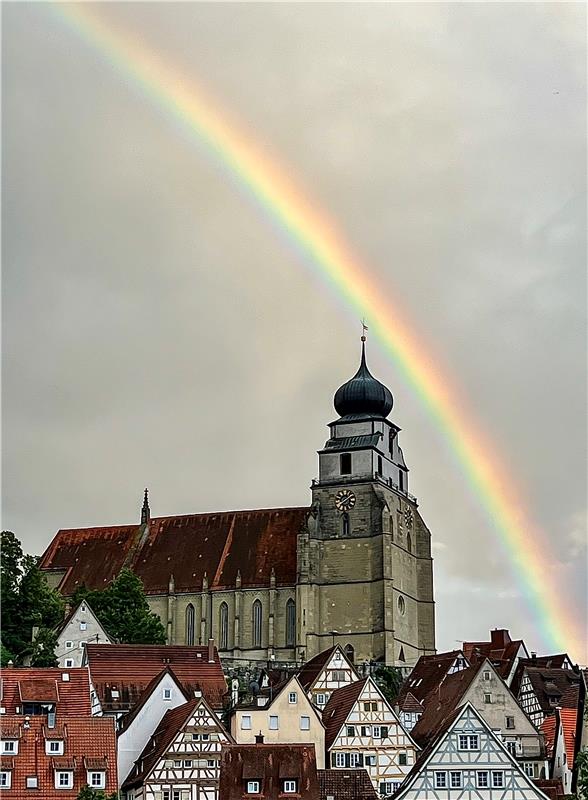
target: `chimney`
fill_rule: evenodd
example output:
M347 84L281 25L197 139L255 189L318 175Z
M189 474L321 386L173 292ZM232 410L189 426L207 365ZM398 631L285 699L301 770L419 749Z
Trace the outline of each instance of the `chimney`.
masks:
M210 663L214 663L215 659L214 658L214 640L213 638L209 638L208 643L208 662Z
M491 637L491 643L494 648L503 648L507 646L511 641L508 629L495 629L490 631Z
M534 663L535 662L537 658L537 654L536 651L531 651L531 659Z
M263 744L264 742L264 737L260 730L258 735L255 736L255 743L258 744Z

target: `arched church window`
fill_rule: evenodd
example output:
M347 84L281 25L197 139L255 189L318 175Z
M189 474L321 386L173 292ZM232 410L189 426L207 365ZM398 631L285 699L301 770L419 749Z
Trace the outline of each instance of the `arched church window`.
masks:
M286 646L291 647L295 646L296 634L296 611L295 602L291 597L286 604Z
M345 537L350 534L350 522L349 515L346 511L342 516L342 533Z
M259 599L254 601L252 609L252 619L253 641L253 647L261 647L262 643L262 605Z
M412 552L412 538L410 533L408 533L407 536L407 549L411 554Z
M351 663L354 663L354 649L352 645L351 644L347 644L344 649L344 652L346 656Z
M228 650L228 629L229 623L228 606L226 602L222 602L219 611L219 649L224 650Z
M194 645L195 641L195 611L194 607L191 603L187 605L185 615L185 640L187 645Z

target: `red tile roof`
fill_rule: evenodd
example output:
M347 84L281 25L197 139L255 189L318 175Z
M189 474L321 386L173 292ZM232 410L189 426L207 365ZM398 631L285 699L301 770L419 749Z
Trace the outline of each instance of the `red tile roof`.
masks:
M156 688L166 674L170 676L176 684L179 690L185 696L186 702L191 699L189 692L184 688L172 670L168 666L152 679L143 691L137 703L132 708L122 719L119 723L118 730L119 735L123 731L127 729L149 699Z
M378 795L366 770L362 769L339 770L335 769L318 770L320 800L324 800L328 797L332 797L336 800L378 800Z
M567 668L548 668L524 665L519 686L522 682L522 675L527 674L541 708L546 715L552 714L555 706L564 704L566 696L571 697L575 696L567 694L569 690L576 691L574 704L577 705L577 692L581 678L579 673Z
M128 526L66 530L59 531L41 559L40 569L64 572L59 589L68 596L79 586L84 585L92 589L104 587L118 574L123 566L128 566L141 578L148 594L166 594L170 577L173 573L176 591L201 591L205 574L211 590L233 588L240 570L242 586L250 587L267 585L273 568L277 585L293 585L296 580L296 558L297 536L304 527L309 511L309 507L299 507L175 516L150 519L148 531L139 526Z
M405 700L410 693L414 699L422 703L428 696L430 692L437 688L441 680L445 677L457 658L464 657L462 651L457 650L428 656L421 656L410 674L401 687L397 701L400 710L409 710L404 707Z
M46 800L71 800L87 782L85 759L91 762L96 759L107 764L106 775L106 792L111 793L117 791L117 757L115 724L113 718L101 717L64 717L62 722L66 732L63 757L56 758L46 754L43 727L46 723L45 717L31 716L28 729L24 727L23 717L10 717L1 721L10 725L20 725L21 729L18 752L13 758L12 788L7 794L13 800L30 800L31 794ZM55 789L54 780L54 769L74 767L74 789ZM38 790L32 791L26 788L26 777L35 775L38 777Z
M503 679L508 678L518 654L520 647L526 652L523 640L511 640L508 629L495 629L490 631L490 641L478 642L463 642L463 651L465 655L472 664L479 664L483 659L488 658Z
M169 666L188 694L193 697L195 691L200 691L213 709L222 707L227 688L222 666L216 648L214 648L214 662L208 662L208 648L199 646L133 645L119 644L113 645L88 644L86 648L87 660L93 684L104 712L128 711L139 701L146 688L163 669ZM118 691L118 697L113 695L113 690Z
M298 678L305 691L309 691L321 672L329 661L335 650L339 650L345 663L351 668L357 679L360 679L355 666L349 660L342 649L338 644L332 647L319 653L314 657L305 663L298 675Z
M440 681L435 691L432 691L424 702L424 711L411 732L411 736L421 747L425 747L428 743L435 739L441 730L445 728L446 720L451 717L461 704L460 702L480 669L478 666L473 666L448 675Z
M543 732L545 741L547 754L548 758L551 758L553 754L555 746L555 740L557 725L557 719L556 714L552 714L545 718L540 726L540 730Z
M5 713L9 715L17 713L17 708L22 708L22 701L33 702L55 703L57 717L90 715L90 695L89 676L87 668L6 668L2 670L1 683L1 706L6 709ZM69 676L69 680L64 680L64 676Z
M323 723L325 726L325 746L328 751L333 744L340 730L361 693L368 679L368 677L342 687L334 691L331 695L328 702L323 711Z
M539 779L532 782L551 800L557 800L565 795L561 781L562 780L553 780Z
M219 797L223 800L241 800L252 796L245 793L245 784L247 780L257 779L261 781L262 797L266 800L283 800L282 785L284 779L294 779L298 781L298 792L296 796L298 800L317 800L319 792L314 744L230 744L222 746L220 776Z

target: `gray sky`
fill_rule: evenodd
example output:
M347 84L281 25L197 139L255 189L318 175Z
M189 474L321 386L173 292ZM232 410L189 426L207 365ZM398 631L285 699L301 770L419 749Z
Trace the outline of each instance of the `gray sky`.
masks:
M227 176L156 104L43 4L14 3L3 6L3 526L15 531L28 551L40 554L58 528L125 523L138 519L143 486L149 485L154 515L308 503L336 387L356 371L359 323L334 292L329 292ZM586 563L585 6L577 4L108 4L98 10L115 29L126 31L209 92L224 111L282 163L337 223L385 292L403 311L460 392L512 475L533 518L545 531L561 561L553 566L566 602L580 617L586 610ZM540 650L546 644L486 515L449 454L445 440L391 360L371 341L368 359L373 372L391 387L411 483L434 539L439 647L486 636L489 627L508 627Z

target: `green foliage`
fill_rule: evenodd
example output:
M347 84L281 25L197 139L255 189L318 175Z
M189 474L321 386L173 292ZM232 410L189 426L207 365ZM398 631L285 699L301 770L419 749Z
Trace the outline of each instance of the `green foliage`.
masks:
M395 667L381 665L378 668L373 676L376 683L382 692L388 702L393 703L398 696L403 680L401 671Z
M50 588L43 573L38 569L38 558L23 553L21 543L11 531L2 531L1 536L1 574L2 632L2 664L10 658L20 664L25 656L32 655L35 659L32 663L39 666L47 666L56 664L54 656L55 637L51 630L63 619L64 609L64 601L56 590ZM32 642L33 627L38 629L34 642Z
M581 750L578 754L576 759L575 766L577 773L577 790L576 797L580 800L588 800L588 750Z
M90 786L86 785L80 791L77 796L76 800L118 800L119 796L117 792L107 795L104 790L91 788Z
M166 644L165 630L158 616L150 611L141 580L130 569L123 569L110 585L104 589L90 591L83 587L77 590L71 600L76 605L85 599L109 635L119 643L140 644Z

